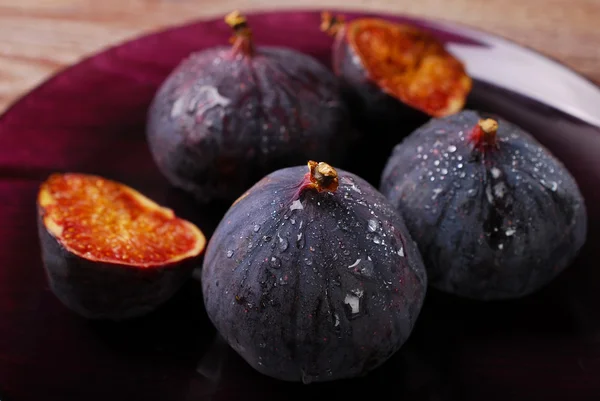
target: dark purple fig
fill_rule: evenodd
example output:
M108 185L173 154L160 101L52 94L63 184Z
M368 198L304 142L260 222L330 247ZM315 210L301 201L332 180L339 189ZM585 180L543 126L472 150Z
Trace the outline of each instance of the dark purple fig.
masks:
M159 168L172 184L193 194L199 201L206 202L214 200L232 201L263 176L279 168L301 164L308 158L323 158L337 160L343 155L351 130L348 113L341 99L335 77L326 67L310 56L291 49L272 47L255 47L245 18L235 11L226 17L226 21L234 30L233 47L216 47L192 54L171 73L159 89L149 110L147 132L150 149Z
M308 168L300 166L278 170L266 176L234 203L217 228L208 245L202 272L202 283L206 308L210 318L223 337L252 367L266 375L287 381L320 382L353 377L365 374L386 361L408 338L422 306L426 289L426 276L421 257L400 216L381 194L364 180L346 171L336 170L327 164L310 161Z
M71 173L52 175L41 185L37 200L38 214L38 228L43 260L51 290L63 304L86 318L119 320L147 314L166 301L191 277L193 269L199 265L200 257L206 242L203 233L191 223L176 217L170 209L163 208L130 187L97 176Z
M403 215L413 237L418 244L427 268L430 285L464 297L486 300L515 298L527 295L546 285L573 261L586 239L587 219L585 204L576 182L561 162L529 134L511 123L500 118L486 118L477 112L468 110L455 115L433 120L413 133L395 148L383 173L381 190Z
M355 125L364 134L352 150L351 154L361 153L373 155L374 163L364 164L355 167L353 161L348 162L353 171L377 186L385 162L394 146L405 136L434 117L446 116L461 110L472 87L472 81L461 62L446 50L442 42L431 34L417 27L376 18L359 18L346 22L339 17L333 17L329 12L323 12L321 29L333 35L332 66L334 71L341 79L343 96L351 111Z

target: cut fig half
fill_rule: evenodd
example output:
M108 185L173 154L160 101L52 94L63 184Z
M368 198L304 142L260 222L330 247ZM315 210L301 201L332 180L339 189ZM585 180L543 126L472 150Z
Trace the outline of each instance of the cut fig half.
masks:
M439 117L454 114L464 107L466 99L472 88L472 82L462 62L448 52L443 43L431 34L415 26L374 18L362 18L343 23L339 17L333 17L328 13L324 13L322 29L336 35L333 64L336 74L354 76L358 74L347 74L350 68L343 63L353 64L355 69L362 69L366 79L386 93L408 106L434 117Z
M194 224L176 217L172 210L162 207L140 193L123 184L97 176L73 173L52 174L41 186L38 195L38 227L44 265L52 291L66 306L85 317L117 320L146 314L169 299L191 275L194 267L198 266L206 243L205 235Z

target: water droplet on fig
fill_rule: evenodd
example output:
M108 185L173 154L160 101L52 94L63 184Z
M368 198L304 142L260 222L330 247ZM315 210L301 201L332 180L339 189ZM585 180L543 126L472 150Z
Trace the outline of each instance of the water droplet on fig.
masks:
M234 251L232 250L228 250L226 253L227 258L231 258L234 254Z
M271 241L272 237L267 235L266 235L264 236L263 237L263 241L267 242Z
M439 166L440 163L439 160L436 160L434 163L435 166Z
M260 225L256 224L255 226L254 224L253 230L254 232L258 232L260 229Z
M375 235L373 237L373 242L376 244L381 244L382 242L381 238L379 236Z
M458 170L459 169L463 168L463 164L461 163L460 162L457 166Z
M517 231L513 228L510 228L506 230L505 233L506 236L511 236L515 234L516 232Z
M364 293L362 289L355 289L347 293L343 302L349 307L345 309L349 315L348 317L351 319L355 318L360 312L360 305L361 299Z
M470 189L467 191L467 195L470 197L475 197L476 193L476 190L474 189Z
M310 266L311 264L312 266L313 262L311 258L305 258L304 260L305 264Z
M457 149L457 147L453 145L451 145L447 148L448 152L452 153L456 151Z
M377 220L371 219L368 222L368 227L369 231L374 232L378 230L379 228L379 223Z
M449 172L448 171L446 168L442 168L441 170L441 174L444 175L445 175Z
M290 206L290 210L300 210L304 209L304 208L300 200L298 199L297 198Z
M436 188L434 189L433 190L433 195L431 199L434 200L438 197L437 196L444 190L441 188Z
M501 176L501 172L498 168L494 167L492 168L491 169L491 173L493 177L497 179L498 178Z
M403 247L400 247L397 252L399 256L403 257L405 256Z
M285 252L288 248L289 247L289 243L287 239L285 238L283 238L278 235L279 242L279 246L278 247L281 252Z
M303 369L302 371L302 380L303 384L309 384L316 380L319 377L307 374Z
M303 249L305 246L305 239L302 232L297 235L296 245L298 249Z
M281 262L279 258L275 257L271 257L269 264L271 267L277 269L281 267Z

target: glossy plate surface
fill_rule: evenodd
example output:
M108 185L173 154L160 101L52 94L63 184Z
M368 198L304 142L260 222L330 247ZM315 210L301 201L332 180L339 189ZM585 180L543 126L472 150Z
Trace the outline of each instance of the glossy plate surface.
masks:
M431 290L413 336L398 354L366 378L319 385L282 383L256 373L218 339L203 310L199 283L192 279L172 300L150 316L122 323L88 322L65 309L48 289L41 263L36 227L35 198L40 182L53 171L75 171L98 174L122 181L195 222L209 235L224 210L200 209L179 192L171 189L153 164L144 137L145 112L156 89L174 66L189 52L227 43L231 30L220 20L197 23L147 36L110 49L67 69L21 99L0 118L0 400L255 400L358 399L378 395L405 400L600 400L600 248L595 244L599 236L600 166L600 89L554 61L502 39L453 24L395 18L425 27L445 41L477 80L468 107L492 111L522 126L550 148L574 174L586 198L591 221L588 242L575 264L544 290L522 300L490 304L464 301ZM259 44L288 46L313 55L328 65L331 39L319 31L319 12L253 14L248 18Z

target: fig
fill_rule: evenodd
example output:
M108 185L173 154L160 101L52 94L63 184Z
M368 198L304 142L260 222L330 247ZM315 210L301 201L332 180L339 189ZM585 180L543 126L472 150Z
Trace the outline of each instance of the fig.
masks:
M285 381L322 382L364 375L384 362L400 348L409 336L421 309L427 285L425 269L416 245L410 236L400 215L375 188L354 174L333 168L328 163L309 161L308 167L298 166L277 170L256 183L231 206L209 241L201 276L204 299L208 316L228 344L258 372Z
M523 297L545 286L572 262L585 241L587 229L586 207L576 181L560 161L531 135L519 127L499 117L472 110L465 110L455 115L433 119L396 146L382 174L381 191L401 213L423 256L430 284L438 289L464 297L482 300L497 300Z
M461 110L472 87L472 82L461 61L448 52L440 41L430 33L412 25L400 24L377 18L358 18L345 22L343 16L333 16L328 12L323 12L321 29L335 37L332 49L332 69L340 79L342 95L351 113L353 123L360 134L358 140L351 143L349 154L368 154L373 156L371 163L357 163L349 158L342 163L343 168L349 169L377 187L386 161L395 145L404 137L427 122L430 118L449 115Z
M157 92L149 109L147 121L147 137L152 155L159 168L172 184L194 195L199 202L223 201L231 202L263 176L279 168L301 164L309 158L340 160L352 131L347 109L341 98L336 78L331 71L313 57L289 48L254 45L250 28L245 18L236 11L226 16L226 21L234 30L233 45L206 49L192 54L177 66L166 79Z
M334 17L328 12L323 12L321 29L334 37L332 56L333 71L339 76L358 98L362 107L377 114L381 117L394 119L399 105L412 110L421 112L432 117L440 117L453 114L461 110L472 87L472 81L465 69L463 63L447 51L442 42L430 33L415 26L395 23L380 18L358 18L345 23L342 17Z
M50 176L40 187L37 199L38 215L38 229L44 267L52 291L65 306L86 318L118 320L144 315L150 312L170 298L192 274L194 268L200 266L200 256L204 249L206 241L202 232L193 224L176 217L173 211L158 205L140 193L123 184L97 176L77 173L55 174Z

